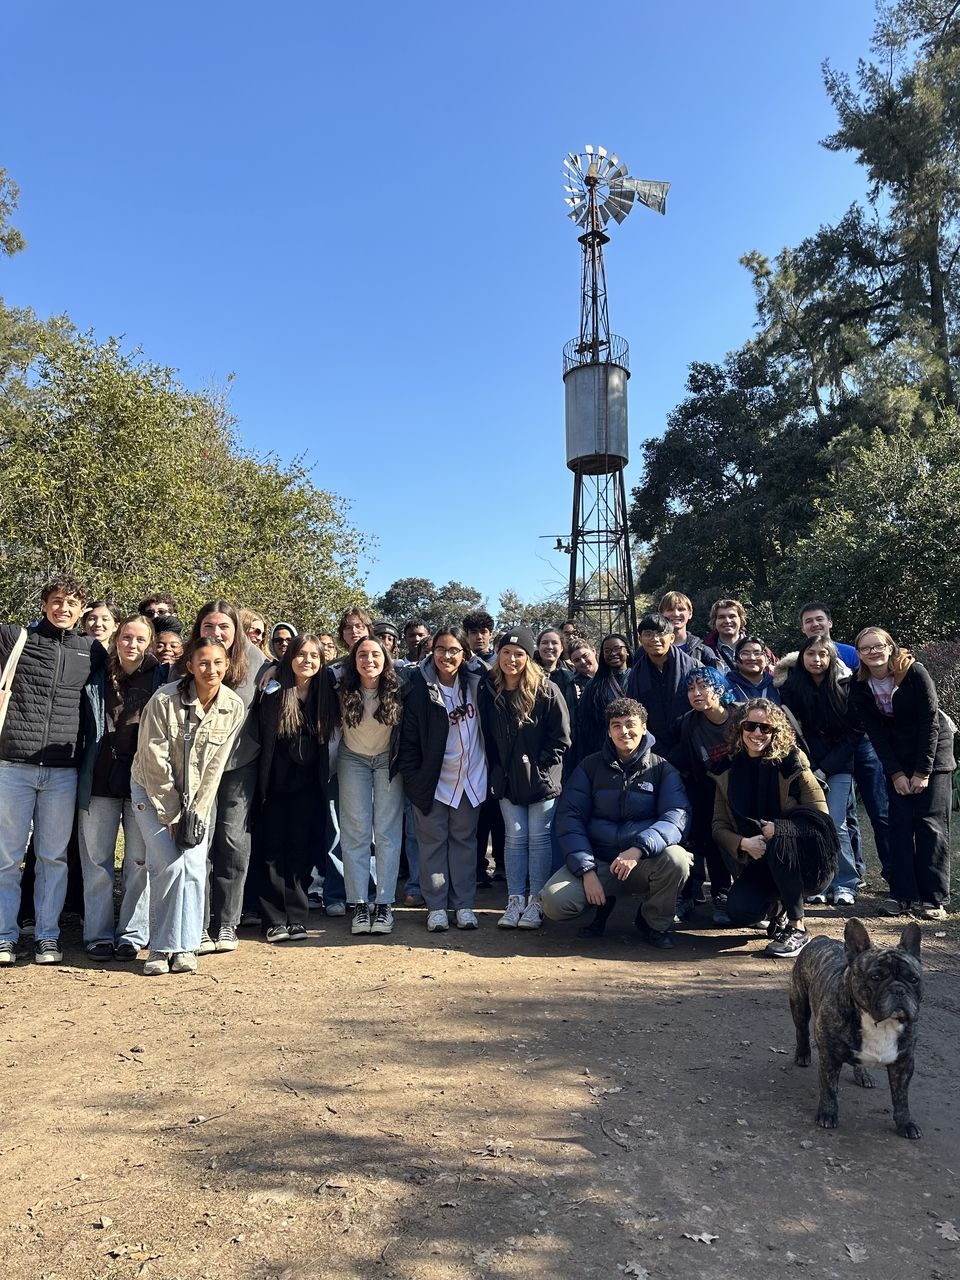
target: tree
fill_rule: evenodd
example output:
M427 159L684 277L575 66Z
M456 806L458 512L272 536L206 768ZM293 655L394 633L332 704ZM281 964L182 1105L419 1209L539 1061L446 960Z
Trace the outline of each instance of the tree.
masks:
M4 168L0 168L0 254L11 256L25 249L26 243L21 233L10 224L9 220L19 203L19 188Z
M505 589L499 596L499 611L496 621L497 630L502 631L514 625L524 625L537 633L551 626L559 627L566 618L567 610L567 597L565 591L555 592L537 601L525 603L513 589Z
M445 624L460 624L466 614L484 607L484 599L477 590L453 580L439 588L433 581L425 578L412 577L397 580L373 602L378 614L393 621L401 627L410 620L422 620L432 633Z

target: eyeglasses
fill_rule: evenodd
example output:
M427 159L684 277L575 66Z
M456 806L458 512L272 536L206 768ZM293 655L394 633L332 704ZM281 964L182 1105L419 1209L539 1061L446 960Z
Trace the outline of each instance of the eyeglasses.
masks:
M866 645L858 647L858 652L862 654L867 654L877 652L885 652L888 646L882 642L878 644Z
M759 733L765 735L772 735L774 731L774 726L768 722L750 721L745 721L742 726L743 733Z
M619 647L604 647L603 651L604 657L613 657L629 653L627 648L623 646Z
M434 655L443 657L452 658L458 656L464 652L461 647L447 647L437 646L433 651Z

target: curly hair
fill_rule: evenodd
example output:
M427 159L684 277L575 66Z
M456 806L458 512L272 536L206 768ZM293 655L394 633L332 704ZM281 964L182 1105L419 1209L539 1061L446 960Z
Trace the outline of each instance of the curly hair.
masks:
M392 727L399 723L402 707L398 680L391 658L382 642L375 637L367 636L360 639L355 643L343 666L343 674L339 689L340 710L343 723L352 728L359 726L363 717L363 698L361 681L357 665L357 654L361 645L368 643L376 644L383 654L384 665L377 684L378 705L373 717L381 724ZM360 613L357 609L348 613Z
M532 716L537 700L542 694L543 687L549 682L548 672L534 660L529 657L520 674L518 687L513 691L512 708L519 725L532 722ZM498 659L491 670L490 677L495 693L495 701L502 704L507 691L503 673L500 667L498 651Z
M732 713L726 737L727 747L731 760L743 750L742 726L750 711L759 711L773 727L773 732L763 750L761 759L774 764L780 764L796 747L796 735L782 708L766 698L754 698L736 706Z
M735 694L724 675L717 668L709 667L695 667L682 678L680 687L683 692L688 692L692 684L699 683L706 685L717 694L722 707L727 707L733 704L736 700Z

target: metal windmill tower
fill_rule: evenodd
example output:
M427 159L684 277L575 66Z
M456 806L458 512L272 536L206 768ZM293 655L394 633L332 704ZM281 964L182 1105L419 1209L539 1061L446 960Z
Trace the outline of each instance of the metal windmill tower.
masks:
M563 347L567 465L574 474L568 617L588 622L602 634L619 630L635 644L636 623L624 477L628 457L627 382L629 375L629 347L624 338L610 332L603 248L610 240L604 229L611 219L621 224L636 201L664 215L669 183L639 180L628 177L626 166L602 147L585 146L583 154L569 153L564 163L569 217L584 231L578 238L582 248L582 284L580 333Z

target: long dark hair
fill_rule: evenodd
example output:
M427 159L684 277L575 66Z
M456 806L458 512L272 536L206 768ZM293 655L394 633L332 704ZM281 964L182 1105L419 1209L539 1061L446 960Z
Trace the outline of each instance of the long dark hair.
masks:
M457 672L460 700L459 711L463 714L467 705L469 682L469 663L474 656L465 631L462 627L455 624L440 627L435 633L431 642L431 655L437 646L438 640L445 636L453 637L463 649L463 659Z
M597 649L598 669L598 675L607 676L612 670L606 660L603 653L603 649L606 642L611 639L618 639L622 641L627 651L627 665L625 669L629 669L630 655L632 651L630 642L627 637L620 633L610 633L603 636Z
M377 685L378 705L373 717L380 723L392 727L399 723L401 712L401 701L399 691L399 683L391 658L382 642L375 637L368 636L362 638L355 643L343 666L343 674L339 690L341 716L346 727L355 728L360 724L363 716L363 698L361 681L356 662L357 652L363 643L375 643L384 655L384 666Z
M277 667L275 677L280 685L280 708L277 732L279 736L293 736L304 728L326 742L332 734L337 719L335 694L326 673L322 646L317 634L305 632L300 634L291 641ZM296 692L296 679L292 667L293 660L308 643L313 643L320 654L321 668L312 679L306 700L302 703Z
M214 599L201 606L194 623L188 641L188 650L191 643L201 637L201 624L206 617L213 613L222 613L229 617L235 629L235 636L231 646L224 646L228 657L228 669L223 682L228 688L235 689L246 680L248 673L248 662L246 652L247 638L236 607L228 601L221 599ZM180 663L185 667L186 651Z
M229 660L229 651L219 638L198 636L188 641L181 659L185 673L178 683L177 687L182 693L187 693L193 677L186 665L198 651L210 647L217 647L223 650ZM226 679L222 682L226 684Z
M818 635L807 638L799 648L796 664L789 672L781 693L799 720L805 732L812 729L825 718L831 731L842 728L846 721L848 697L846 682L842 682L838 673L839 654L834 641ZM829 666L819 687L805 667L803 659L806 651L815 646L824 647L829 653Z

